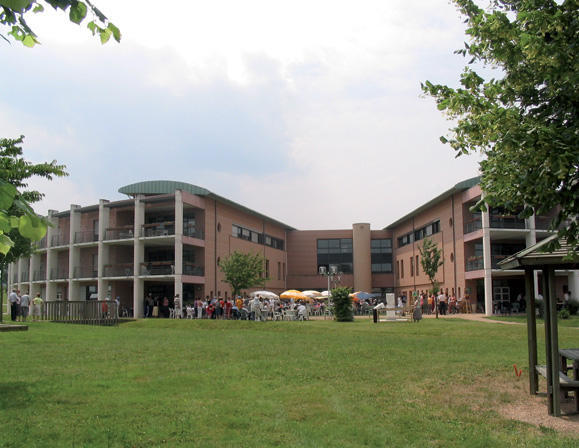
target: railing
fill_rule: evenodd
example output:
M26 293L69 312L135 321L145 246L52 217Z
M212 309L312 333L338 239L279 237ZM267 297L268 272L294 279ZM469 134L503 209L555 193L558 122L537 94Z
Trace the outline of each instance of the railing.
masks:
M170 221L172 222L154 223L150 224L146 224L142 226L142 231L141 235L144 237L151 237L162 236L175 235L175 221Z
M87 230L89 231L81 231L75 232L74 241L74 243L83 243L94 242L98 241L98 234L91 230Z
M23 282L29 282L30 280L29 273L27 270L26 272L22 272L20 275L20 281Z
M114 326L118 325L118 307L115 301L96 301L92 300L86 301L60 301L46 301L44 304L43 319L49 320L55 322L93 325Z
M153 262L141 263L140 267L140 271L141 275L153 275L151 276L160 275L174 275L174 261L167 261L165 262Z
M472 256L467 259L466 264L465 270L468 272L469 271L473 271L480 270L484 269L484 261L483 256Z
M517 218L515 215L490 215L490 227L493 228L516 229L525 229L526 227L524 219Z
M56 268L58 269L51 269L50 276L50 280L56 280L67 279L68 277L68 269L64 270L66 269Z
M133 276L134 271L133 262L129 263L126 263L110 265L104 265L104 277L126 277Z
M466 234L474 232L478 230L482 229L482 220L478 219L472 221L464 223L464 234Z
M114 228L110 228L106 229L105 234L105 240L129 239L134 238L134 230L133 232L134 226L132 225L130 226L118 227Z
M201 229L197 229L194 227L184 227L183 231L183 235L186 236L200 239L204 239L204 233Z
M15 273L13 275L13 283L18 283L18 275L19 274Z
M47 238L46 236L41 239L41 240L36 242L36 247L39 249L43 249L47 247Z
M46 280L46 271L44 270L33 271L33 281L42 281Z
M60 234L58 235L53 235L51 239L51 246L54 247L68 245L69 243L69 235Z
M183 268L183 275L200 276L200 277L204 276L204 267L200 266L198 266L188 263L184 263Z
M549 230L553 218L545 216L535 216L535 228L539 230Z
M98 271L96 267L90 266L78 266L74 267L74 272L73 274L74 278L97 278L98 276Z

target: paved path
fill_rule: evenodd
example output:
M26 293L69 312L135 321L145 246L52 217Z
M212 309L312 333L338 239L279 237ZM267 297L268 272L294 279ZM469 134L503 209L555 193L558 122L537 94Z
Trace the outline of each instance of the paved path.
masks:
M484 314L474 313L468 314L453 314L442 316L438 315L440 319L452 319L454 318L468 320L495 324L516 325L526 325L520 322L504 321L489 319ZM423 318L436 318L435 313L430 315L423 315Z

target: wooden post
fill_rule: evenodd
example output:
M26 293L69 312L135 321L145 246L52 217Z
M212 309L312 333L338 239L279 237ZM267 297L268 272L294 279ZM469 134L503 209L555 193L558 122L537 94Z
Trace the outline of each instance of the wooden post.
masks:
M538 392L538 376L535 367L537 364L537 345L536 322L536 315L534 283L533 280L534 270L528 267L525 271L526 310L527 316L528 355L529 359L529 381L530 393L533 395Z
M549 283L550 313L550 322L545 321L545 326L549 328L551 348L552 391L553 411L553 415L557 417L561 416L560 399L561 394L560 387L560 380L559 376L560 366L558 342L558 315L556 305L557 305L555 285L555 275L553 267L549 267L547 270L549 276L548 285Z
M546 366L547 380L548 414L553 416L553 393L552 370L552 356L551 352L552 348L551 341L551 333L549 328L549 324L551 320L551 312L549 288L549 278L548 271L545 267L542 271L542 275L544 306L544 313L545 345Z

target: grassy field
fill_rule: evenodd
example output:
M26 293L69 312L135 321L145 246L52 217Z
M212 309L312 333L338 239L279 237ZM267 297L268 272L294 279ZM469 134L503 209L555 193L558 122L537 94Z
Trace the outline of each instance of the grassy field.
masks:
M526 327L428 318L419 324L401 323L375 325L365 320L347 324L328 321L292 322L197 321L142 320L107 328L48 323L31 324L28 332L0 333L0 356L3 374L0 383L0 447L206 447L210 446L243 447L293 446L314 447L408 446L423 447L577 446L578 442L569 435L502 418L495 409L527 394L526 371L520 379L514 375L512 365L526 366ZM574 328L560 328L561 346L579 346L579 332Z
M558 327L579 327L579 315L575 315L570 317L567 319L558 319ZM489 317L489 319L496 320L516 322L522 323L526 324L527 320L526 316L520 315L515 316L497 316ZM535 323L543 325L544 324L544 320L537 318Z

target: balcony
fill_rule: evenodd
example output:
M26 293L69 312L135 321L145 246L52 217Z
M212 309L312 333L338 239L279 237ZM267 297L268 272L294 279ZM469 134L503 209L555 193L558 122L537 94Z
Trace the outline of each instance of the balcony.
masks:
M128 226L117 227L111 228L107 228L105 232L105 240L113 240L130 239L134 238L134 228L133 224Z
M89 231L81 231L75 232L74 241L74 243L84 243L97 242L99 237L98 234L91 230L87 230Z
M524 219L520 219L515 215L508 215L490 214L490 227L496 229L525 229L526 227Z
M175 224L174 220L169 222L146 224L142 226L142 231L141 235L144 237L153 237L175 235Z
M13 275L13 283L18 283L18 275L19 274L15 273Z
M34 271L33 274L33 281L45 281L46 279L46 273L45 269L40 269L42 270Z
M204 232L200 229L194 228L196 227L185 226L183 230L183 235L186 236L199 239L204 239Z
M468 222L465 222L464 227L464 234L466 234L474 232L478 230L482 229L482 220L480 219L476 219Z
M190 263L184 263L183 268L183 274L186 275L203 277L204 275L204 267L195 265Z
M175 275L174 265L175 261L158 261L156 262L151 262L141 263L140 268L140 274L153 276L160 275Z
M69 235L61 234L57 234L59 235L53 235L51 239L51 247L55 247L68 245L69 243Z
M482 255L478 256L472 256L467 258L465 270L468 271L466 272L480 270L484 269L484 259Z
M29 272L27 271L23 272L21 272L20 277L20 281L23 282L28 282L30 281Z
M50 280L63 280L68 278L68 268L66 269L59 268L55 269L51 269L50 276Z
M132 262L128 263L124 263L107 265L104 266L104 277L128 277L133 276L133 272L134 267Z
M74 278L97 278L98 276L98 271L96 267L90 266L78 266L74 267Z
M47 236L44 236L41 240L36 242L36 248L39 249L45 249L47 246Z

